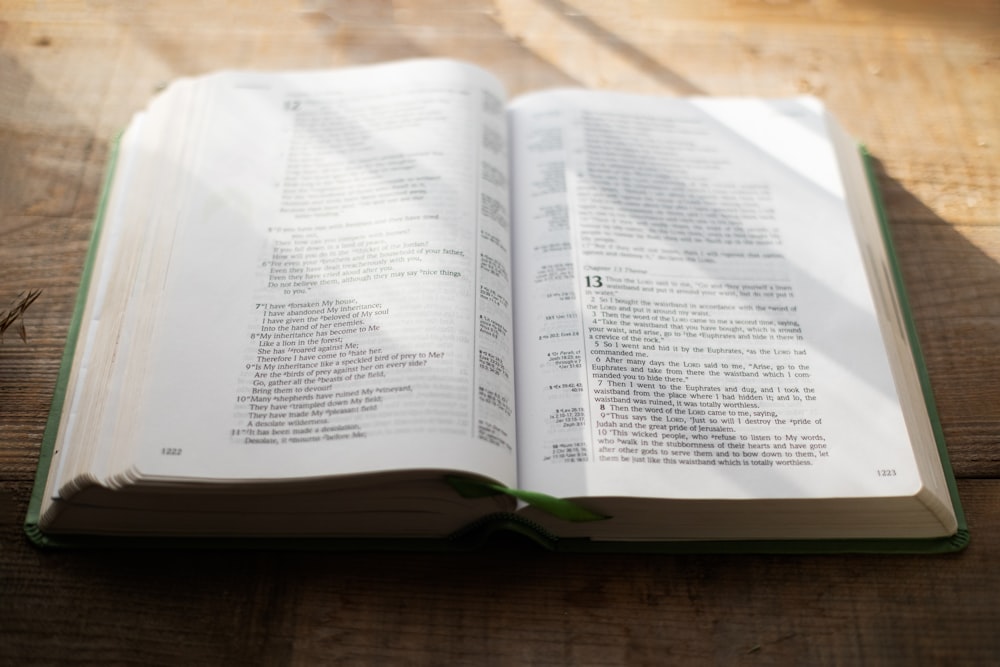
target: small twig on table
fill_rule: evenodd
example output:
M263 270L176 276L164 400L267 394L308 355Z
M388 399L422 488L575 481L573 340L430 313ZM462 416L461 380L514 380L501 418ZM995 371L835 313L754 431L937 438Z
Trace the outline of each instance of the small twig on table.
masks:
M40 289L26 291L20 293L14 300L10 309L5 311L0 310L0 341L2 341L4 332L9 328L14 327L22 341L27 342L27 337L23 319L23 314L38 297L41 293Z

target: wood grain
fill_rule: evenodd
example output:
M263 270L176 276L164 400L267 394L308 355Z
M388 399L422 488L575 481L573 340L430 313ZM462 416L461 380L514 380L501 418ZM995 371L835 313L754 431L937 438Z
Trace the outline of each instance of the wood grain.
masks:
M299 664L327 663L538 664L986 664L1000 657L1000 534L1000 223L1000 5L992 1L842 0L838 2L600 2L596 0L410 0L352 3L335 0L237 2L58 0L43 3L7 0L0 9L0 303L27 288L44 290L27 314L28 344L8 334L0 351L0 663ZM813 557L552 555L501 542L494 552L460 555L174 551L42 553L25 543L21 527L110 145L127 120L172 78L225 68L315 68L420 56L461 57L492 69L513 94L552 86L582 86L675 95L705 94L818 95L875 156L902 271L973 535L968 551L948 557L833 556Z

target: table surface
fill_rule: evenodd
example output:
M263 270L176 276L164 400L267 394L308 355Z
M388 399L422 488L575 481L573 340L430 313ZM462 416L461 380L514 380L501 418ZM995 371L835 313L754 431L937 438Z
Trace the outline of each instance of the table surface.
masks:
M605 2L586 0L408 0L356 3L339 0L236 2L72 0L3 1L0 13L0 303L28 288L44 291L27 313L28 343L9 332L0 346L0 662L280 663L351 662L459 663L814 663L969 664L1000 659L1000 297L1000 4L993 1L912 2L904 0ZM945 556L559 555L499 544L496 551L462 555L180 551L39 552L20 532L111 140L160 87L173 78L224 68L318 68L422 56L453 56L489 67L515 93L561 85L679 95L817 95L877 158L879 180L973 539L966 552Z

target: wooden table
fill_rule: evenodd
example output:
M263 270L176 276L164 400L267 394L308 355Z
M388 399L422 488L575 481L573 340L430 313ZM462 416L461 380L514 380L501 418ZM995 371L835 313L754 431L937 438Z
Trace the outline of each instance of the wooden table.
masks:
M969 664L1000 660L1000 137L1000 4L966 1L845 0L838 2L504 0L461 3L444 0L256 2L5 0L0 9L0 301L12 300L20 289L42 288L43 294L27 313L28 344L8 331L0 355L0 664L118 662L200 664L375 662L462 664L498 663ZM742 556L558 555L511 547L472 555L358 554L247 552L40 552L27 543L20 530L110 144L115 133L170 79L221 68L315 68L420 56L449 56L475 61L499 74L512 93L564 85L677 94L818 95L879 160L880 182L974 540L966 552L950 556Z

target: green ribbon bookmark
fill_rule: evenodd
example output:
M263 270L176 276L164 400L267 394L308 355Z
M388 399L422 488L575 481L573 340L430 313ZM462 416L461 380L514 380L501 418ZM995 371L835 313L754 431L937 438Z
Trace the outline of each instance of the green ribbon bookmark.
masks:
M591 511L567 500L536 492L510 488L499 484L485 482L460 476L448 475L445 479L449 485L465 498L479 498L503 494L513 497L558 518L574 522L579 522L605 520L611 517Z

